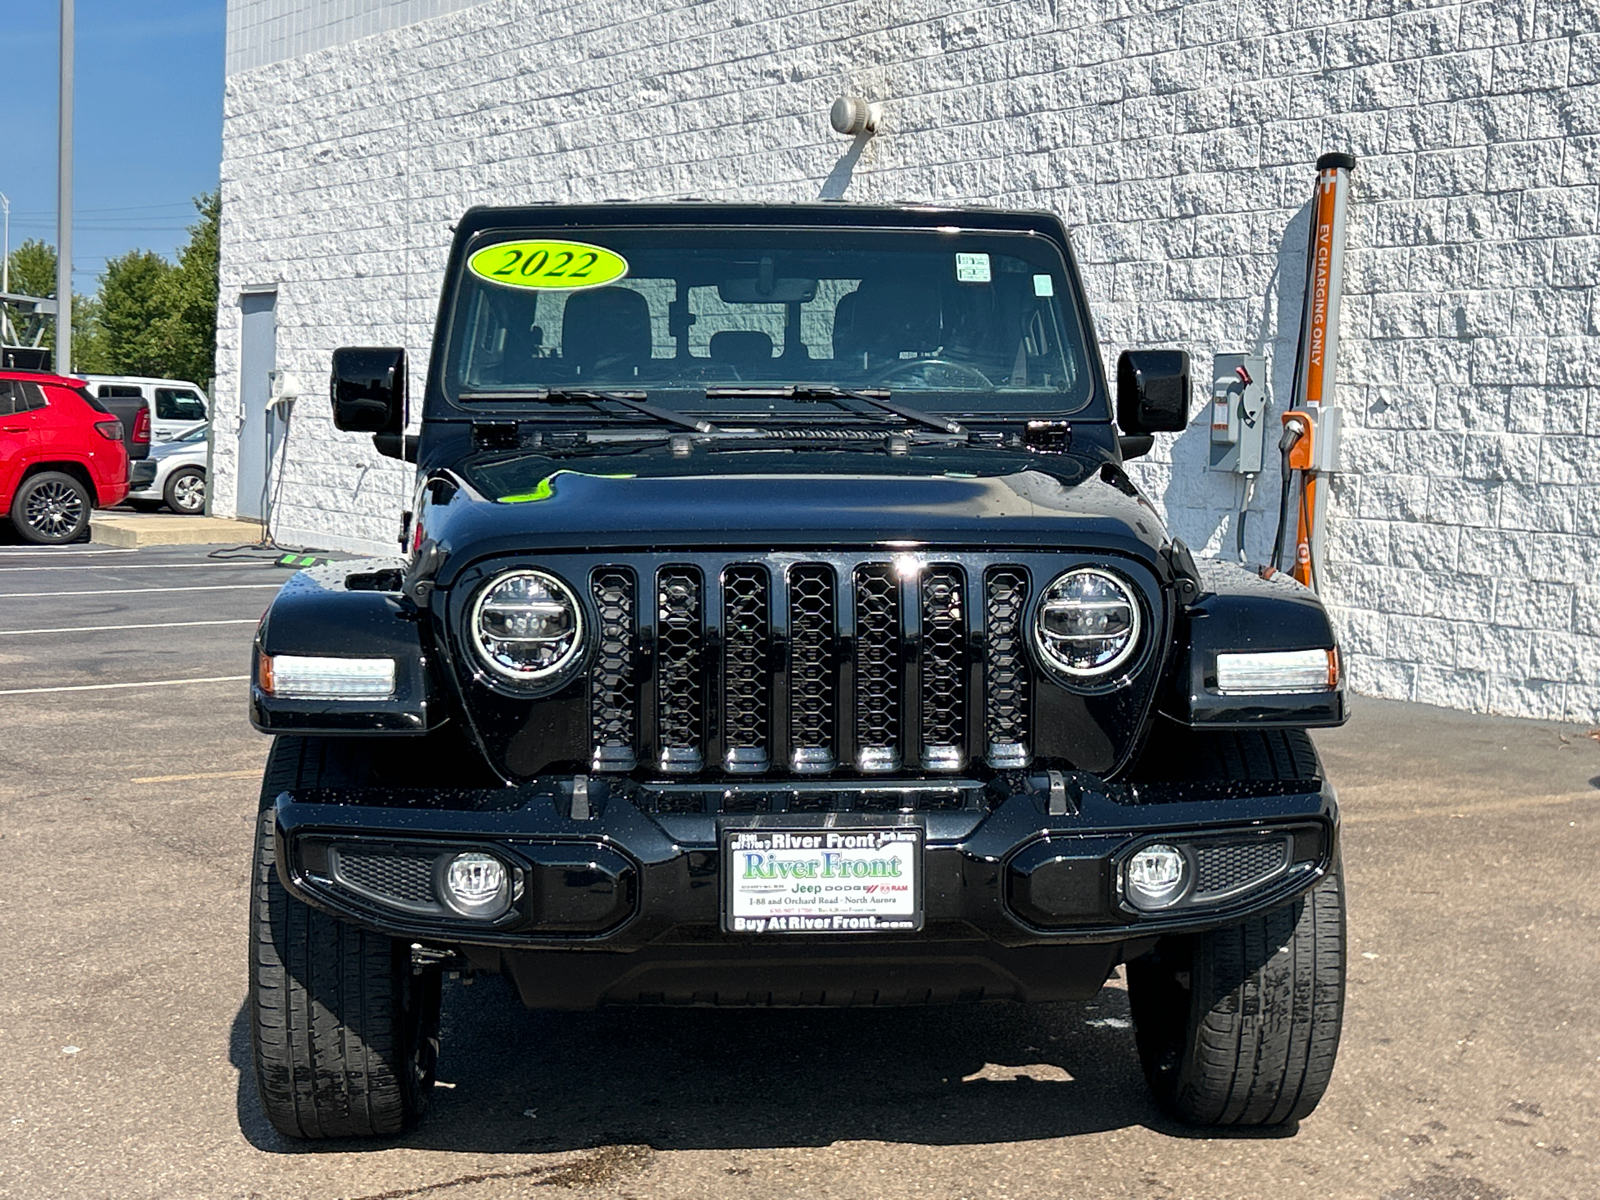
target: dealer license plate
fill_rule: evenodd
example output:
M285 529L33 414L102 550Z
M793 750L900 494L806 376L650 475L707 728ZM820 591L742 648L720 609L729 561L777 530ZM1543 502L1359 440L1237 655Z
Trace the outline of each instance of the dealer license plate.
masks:
M922 830L918 827L832 828L738 829L723 832L724 929L742 933L808 933L914 931L922 928Z

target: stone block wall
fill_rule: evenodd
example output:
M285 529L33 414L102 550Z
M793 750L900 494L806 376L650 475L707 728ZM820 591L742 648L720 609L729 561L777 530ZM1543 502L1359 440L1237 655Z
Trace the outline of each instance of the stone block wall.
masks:
M419 387L451 221L469 204L654 197L943 201L1052 208L1071 224L1108 363L1127 345L1182 345L1204 385L1217 351L1267 353L1275 414L1288 402L1315 157L1332 149L1357 154L1338 378L1347 438L1332 501L1325 594L1339 621L1354 685L1369 694L1528 716L1600 721L1600 211L1600 0L1322 0L942 2L938 0L542 0L230 0L223 178L223 293L217 389L220 429L237 397L240 286L279 284L279 363L307 384L287 453L279 538L353 549L391 547L409 485L406 470L330 426L320 401L330 349L341 344L406 344ZM1206 472L1206 423L1197 422L1131 467L1182 538L1217 553L1233 546L1238 481ZM859 146L830 132L827 106L846 91L883 102L883 132ZM1261 478L1246 525L1251 559L1264 558L1275 521L1276 467ZM235 450L217 441L218 510L231 504Z

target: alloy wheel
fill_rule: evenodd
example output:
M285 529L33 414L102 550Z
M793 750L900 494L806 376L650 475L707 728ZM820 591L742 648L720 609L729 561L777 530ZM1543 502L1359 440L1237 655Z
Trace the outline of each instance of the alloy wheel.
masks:
M28 526L43 536L53 539L65 537L78 526L84 516L84 504L82 496L68 484L52 480L36 486L27 498L24 511L24 519Z

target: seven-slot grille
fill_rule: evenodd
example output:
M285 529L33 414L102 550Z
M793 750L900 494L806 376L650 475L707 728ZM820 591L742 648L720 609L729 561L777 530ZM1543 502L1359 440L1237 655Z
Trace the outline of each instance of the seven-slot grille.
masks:
M910 768L956 773L980 758L996 769L1024 767L1030 760L1032 676L1021 627L1031 587L1027 570L1014 564L976 567L934 560L913 565L889 561L734 561L718 567L673 564L596 567L587 582L598 618L597 646L588 677L593 770L626 772L642 764L669 775L689 775L713 767L732 775L823 775L843 766L872 776Z

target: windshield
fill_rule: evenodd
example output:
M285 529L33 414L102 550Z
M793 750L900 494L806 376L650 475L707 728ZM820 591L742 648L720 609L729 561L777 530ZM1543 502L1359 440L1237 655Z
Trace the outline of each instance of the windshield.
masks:
M444 385L453 399L507 402L518 391L602 390L691 394L666 398L675 407L710 412L751 411L752 398L726 394L726 388L759 392L798 383L914 394L917 408L966 413L1072 414L1086 407L1093 393L1082 331L1059 248L1039 235L984 232L651 227L561 230L557 241L547 232L496 231L473 242L451 316ZM762 396L764 412L783 407Z

